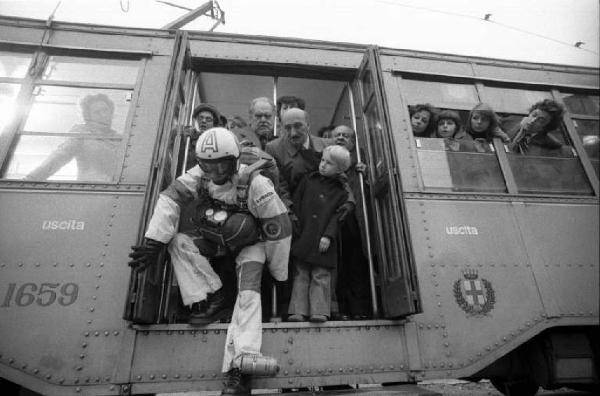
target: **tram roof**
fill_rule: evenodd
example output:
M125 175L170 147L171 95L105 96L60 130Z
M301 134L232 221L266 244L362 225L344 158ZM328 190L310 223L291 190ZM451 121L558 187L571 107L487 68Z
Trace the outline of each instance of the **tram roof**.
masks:
M198 40L224 42L246 43L295 48L306 48L361 53L367 49L370 45L354 43L260 35L247 35L231 33L212 32L185 30L189 36L190 40ZM384 55L417 58L425 60L432 60L465 63L490 64L507 67L530 69L541 69L551 71L560 71L574 73L592 73L597 74L600 69L595 67L533 62L496 58L479 57L444 53L402 49L387 47L379 47L380 53ZM52 29L91 32L101 34L112 34L155 37L173 37L176 30L170 30L90 24L71 22L52 21ZM46 28L47 21L38 19L8 16L0 16L0 25L33 28ZM0 43L7 41L0 39Z

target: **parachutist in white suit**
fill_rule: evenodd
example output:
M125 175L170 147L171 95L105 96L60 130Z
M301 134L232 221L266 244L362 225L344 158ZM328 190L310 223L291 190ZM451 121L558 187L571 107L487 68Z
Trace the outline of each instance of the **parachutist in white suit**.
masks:
M200 240L213 243L217 250L224 249L235 256L238 289L238 293L227 335L222 370L227 373L227 383L222 394L250 394L250 378L239 371L241 360L244 354L260 354L262 339L262 318L260 288L263 264L267 262L270 273L278 281L286 281L291 238L291 226L286 207L278 196L270 179L257 172L250 172L255 166L239 165L240 147L235 135L223 128L211 128L201 135L196 145L196 155L198 164L161 193L145 236L147 242L142 246L134 247L131 266L147 265L152 259L153 246L170 243L169 249L180 290L185 304L193 303L201 300L221 287L219 279L208 263L206 244L200 244L189 235L176 234L181 208L198 197L206 198L207 205L200 205L199 224ZM238 219L228 224L227 218Z

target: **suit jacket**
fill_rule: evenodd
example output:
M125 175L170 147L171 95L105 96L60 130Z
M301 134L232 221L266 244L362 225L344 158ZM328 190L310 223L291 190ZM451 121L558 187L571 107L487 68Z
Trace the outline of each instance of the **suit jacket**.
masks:
M278 165L280 178L279 189L280 196L284 202L288 207L292 206L291 197L303 176L317 170L322 156L323 149L328 146L334 144L334 140L317 137L309 134L309 148L299 150L292 146L284 136L278 138L268 143L265 150L269 154L274 157Z

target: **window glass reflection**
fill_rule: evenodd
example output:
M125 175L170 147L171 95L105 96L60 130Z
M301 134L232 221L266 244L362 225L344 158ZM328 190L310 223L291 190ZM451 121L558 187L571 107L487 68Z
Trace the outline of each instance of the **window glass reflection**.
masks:
M599 120L587 120L577 119L573 121L577 131L578 135L581 139L584 148L594 167L597 176L600 176L600 138L599 133L600 124Z
M479 102L478 96L474 85L446 83L442 83L403 79L401 82L403 95L408 99L408 103L412 105L420 103L432 103L441 108L448 108L469 110Z
M593 115L598 116L600 112L599 110L600 106L600 101L598 96L593 96L574 94L563 94L563 100L567 108L570 112L574 114L589 115Z
M530 194L561 194L592 195L592 190L580 161L561 126L551 131L532 133L522 131L524 123L517 123L513 129L507 127L507 133L512 137L511 142L506 147L508 160L512 170L519 193Z
M0 83L0 135L4 132L5 127L12 121L15 114L16 105L15 101L19 91L20 85L18 84L14 84Z
M372 157L375 163L376 176L378 177L385 172L384 166L385 167L383 127L381 123L380 118L375 101L372 101L365 113L366 121L367 121L368 135L373 153Z
M133 61L91 58L91 59L67 57L63 56L50 56L48 64L43 74L42 79L47 80L62 80L76 82L120 83L123 84L133 84L136 82L138 66L139 61Z
M6 173L4 177L8 179L44 180L57 181L76 181L111 182L116 181L115 168L117 164L116 155L121 143L120 139L97 139L81 137L31 136L21 136L13 154Z
M486 101L498 112L503 112L521 114L526 114L532 105L545 99L552 99L552 94L548 91L536 91L519 89L499 88L486 86L485 91Z
M363 103L366 103L369 99L373 91L372 75L370 70L366 70L366 71L364 75L361 80L363 99Z
M487 192L498 193L507 191L498 161L491 143L483 143L476 145L465 146L461 145L455 146L451 140L438 138L417 138L416 143L418 151L418 156L424 187L429 188L442 189L460 192Z
M23 78L26 76L28 68L32 58L32 54L16 53L8 52L4 51L0 51L0 77L19 78Z
M113 107L111 120L104 120L99 123L106 125L116 133L120 135L124 132L131 94L129 90L90 89L53 86L39 86L34 88L34 99L23 130L30 132L57 133L70 133L77 132L72 126L89 120L84 113L80 105L85 98L98 94L102 94L109 98ZM103 114L94 115L94 117L108 117L106 109Z

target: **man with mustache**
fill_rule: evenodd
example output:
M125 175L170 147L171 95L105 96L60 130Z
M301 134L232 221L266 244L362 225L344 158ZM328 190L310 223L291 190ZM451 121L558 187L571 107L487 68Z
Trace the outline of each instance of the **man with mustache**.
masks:
M248 127L242 128L235 128L233 131L242 145L250 145L265 150L267 143L275 138L274 133L274 129L275 107L267 97L259 97L252 100L249 109L249 123Z

